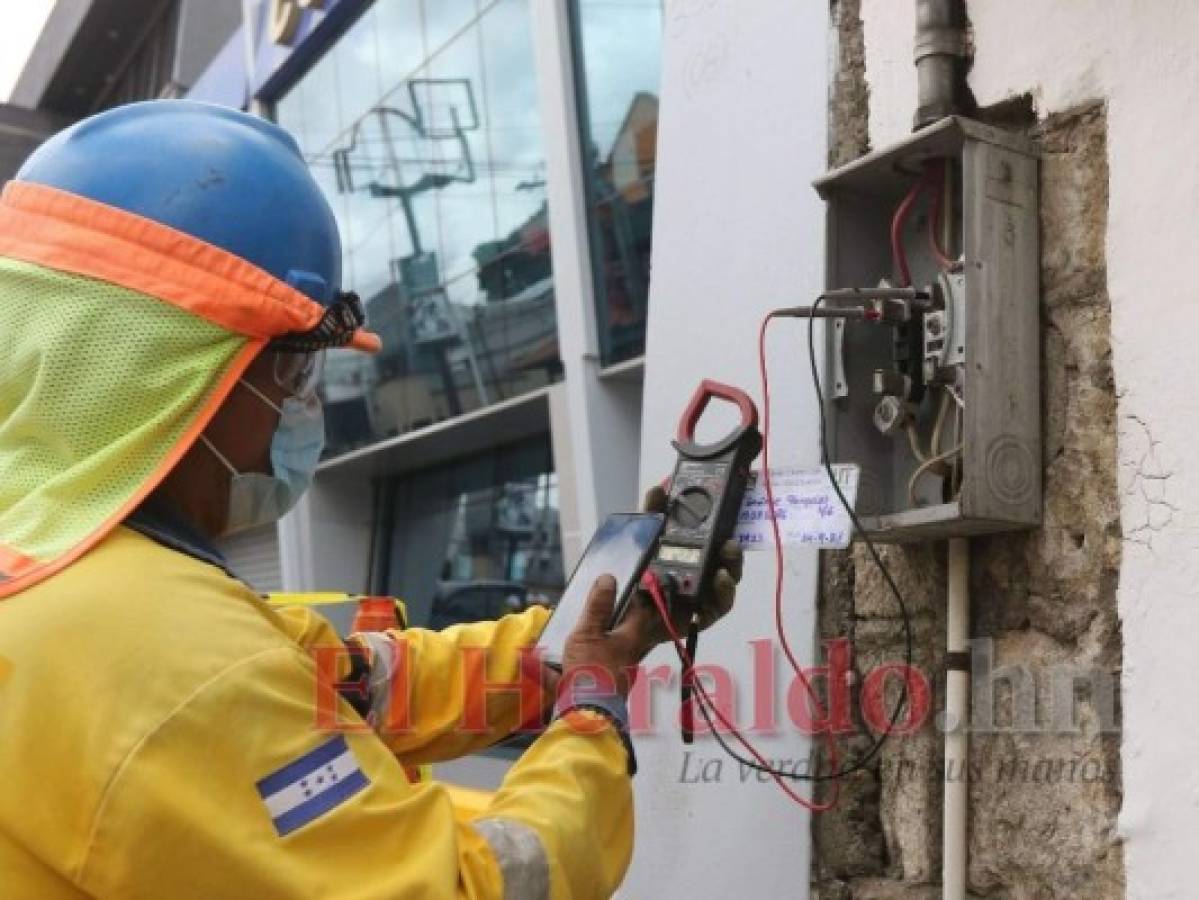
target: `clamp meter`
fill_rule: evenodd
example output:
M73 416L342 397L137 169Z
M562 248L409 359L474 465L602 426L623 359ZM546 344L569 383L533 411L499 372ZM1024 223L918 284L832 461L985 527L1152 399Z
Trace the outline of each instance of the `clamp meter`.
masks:
M741 390L715 381L703 380L685 410L672 445L679 455L669 485L665 527L650 569L668 589L673 600L696 608L718 567L720 548L733 534L752 464L763 444L758 429L758 411L751 398ZM695 427L713 397L736 404L741 414L740 422L726 437L710 445L695 442Z

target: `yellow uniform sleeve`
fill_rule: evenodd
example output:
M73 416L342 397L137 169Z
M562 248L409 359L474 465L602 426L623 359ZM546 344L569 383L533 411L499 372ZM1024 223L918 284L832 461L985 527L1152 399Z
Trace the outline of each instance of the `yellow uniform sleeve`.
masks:
M539 606L525 611L499 620L460 625L436 632L417 628L352 636L352 641L367 649L370 662L369 697L371 724L403 763L411 765L454 759L497 743L525 724L534 724L553 701L548 684L542 683L540 666L531 653L551 612ZM305 648L343 646L323 618L304 608L294 607L281 611L290 636ZM349 676L348 657L343 654L336 669L341 679Z
M632 814L626 752L616 731L601 717L583 712L553 724L513 768L489 808L476 821L458 821L445 790L434 783L410 785L396 757L369 728L333 733L319 731L315 665L299 647L270 649L230 666L205 684L138 743L116 769L99 806L80 870L79 886L96 897L157 898L269 897L374 898L522 897L585 898L610 896L623 877L631 852Z

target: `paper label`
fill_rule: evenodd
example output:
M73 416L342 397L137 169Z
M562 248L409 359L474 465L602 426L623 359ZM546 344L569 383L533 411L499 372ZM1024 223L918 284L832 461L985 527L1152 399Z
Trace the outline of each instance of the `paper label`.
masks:
M851 518L834 489L824 468L785 467L771 470L771 483L776 518L783 547L812 546L829 549L843 549L849 546L853 535ZM757 471L750 476L734 535L744 550L764 550L774 548L774 535L764 486ZM855 504L859 478L859 466L850 464L832 466L842 492L851 506Z

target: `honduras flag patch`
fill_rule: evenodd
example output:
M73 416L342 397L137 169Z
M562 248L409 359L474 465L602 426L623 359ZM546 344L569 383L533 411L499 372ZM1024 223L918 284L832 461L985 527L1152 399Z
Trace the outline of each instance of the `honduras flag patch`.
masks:
M259 781L256 786L262 800L271 816L273 824L280 837L285 836L334 809L369 785L344 737L339 735Z

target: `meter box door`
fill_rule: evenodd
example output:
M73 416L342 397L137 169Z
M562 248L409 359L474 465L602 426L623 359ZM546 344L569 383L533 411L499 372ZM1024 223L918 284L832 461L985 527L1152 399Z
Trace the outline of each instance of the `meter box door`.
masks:
M1030 528L1041 522L1042 457L1040 427L1038 164L1030 144L1019 135L951 116L902 141L833 171L815 183L828 207L828 289L873 288L898 284L891 232L897 209L917 184L939 166L943 212L925 198L914 205L898 235L911 275L911 286L930 299L903 324L846 318L826 320L828 363L825 381L831 460L861 466L858 509L865 530L876 540L899 542ZM961 451L944 463L921 468L929 445ZM946 247L929 239L938 229Z

